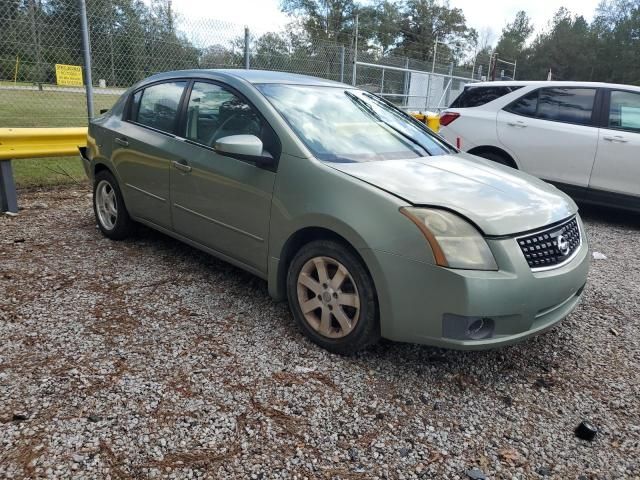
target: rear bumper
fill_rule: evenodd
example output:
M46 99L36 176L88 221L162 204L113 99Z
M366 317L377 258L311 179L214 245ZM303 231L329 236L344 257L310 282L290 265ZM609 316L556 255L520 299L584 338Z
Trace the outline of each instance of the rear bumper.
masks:
M393 340L459 349L488 349L517 342L548 329L567 316L577 305L586 282L590 262L586 238L574 259L560 268L542 272L532 272L514 239L488 240L489 244L500 267L500 271L492 272L448 269L407 259L390 253L370 250L362 255L371 257L372 273L378 292L381 315L381 332L383 337ZM491 335L477 340L466 337L460 322L472 323L475 319L482 319L492 326Z
M472 140L461 134L454 128L449 126L441 126L438 132L446 140L453 145L460 146L459 148L463 151L466 152L473 148L477 146ZM461 141L458 144L458 139Z
M88 157L87 154L87 147L79 147L79 152L83 167L85 171L85 173L90 180L93 180L92 176L91 161Z

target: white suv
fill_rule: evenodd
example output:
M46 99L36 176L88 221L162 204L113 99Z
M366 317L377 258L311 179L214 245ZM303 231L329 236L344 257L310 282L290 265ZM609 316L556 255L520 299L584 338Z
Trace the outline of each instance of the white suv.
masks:
M506 81L469 84L441 116L441 135L464 151L528 172L554 184L580 201L610 205L640 212L640 87L600 83L574 82L530 82Z

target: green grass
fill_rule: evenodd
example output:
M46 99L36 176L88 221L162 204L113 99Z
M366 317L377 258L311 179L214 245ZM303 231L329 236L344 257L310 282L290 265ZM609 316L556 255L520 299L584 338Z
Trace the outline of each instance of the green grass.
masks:
M61 157L57 158L22 159L12 161L13 170L15 182L18 187L35 187L77 183L85 183L87 179L80 159L76 157Z
M37 85L32 82L28 82L20 81L14 83L13 81L9 80L0 80L0 86L30 86Z
M64 92L7 90L0 89L0 128L11 127L81 127L87 125L86 101L84 93ZM63 157L59 158L23 159L13 161L14 176L19 187L34 186L46 186L85 180L85 174L79 157ZM103 108L110 108L117 99L118 95L109 95L95 94L94 99L94 107L96 112Z
M0 89L0 128L9 127L81 127L87 125L86 101L84 93L49 91ZM118 95L111 95L95 94L94 99L94 108L96 113L103 108L110 108L117 99Z

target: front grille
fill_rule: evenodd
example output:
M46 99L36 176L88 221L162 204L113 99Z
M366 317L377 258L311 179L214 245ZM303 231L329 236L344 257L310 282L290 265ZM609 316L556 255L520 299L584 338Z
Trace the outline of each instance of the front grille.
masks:
M570 259L577 251L581 244L581 234L577 220L575 217L564 223L532 234L517 238L518 243L523 254L529 266L534 270L544 269L561 265Z

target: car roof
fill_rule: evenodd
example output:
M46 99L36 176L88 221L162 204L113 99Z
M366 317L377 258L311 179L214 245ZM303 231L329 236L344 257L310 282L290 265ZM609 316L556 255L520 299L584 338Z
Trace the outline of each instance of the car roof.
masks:
M184 70L165 72L154 75L144 80L144 84L150 81L168 80L174 78L181 77L218 78L222 77L230 78L230 77L242 79L253 84L262 84L266 83L321 86L344 87L349 85L347 84L306 75L295 74L275 71L251 69L192 69L190 70Z
M629 90L640 91L640 87L631 85L599 82L562 81L521 81L513 80L511 81L502 81L480 82L470 83L464 86L467 87L492 87L507 86L516 87L530 86L549 87L581 87L604 88L623 88Z

